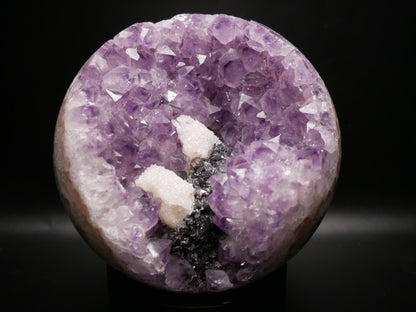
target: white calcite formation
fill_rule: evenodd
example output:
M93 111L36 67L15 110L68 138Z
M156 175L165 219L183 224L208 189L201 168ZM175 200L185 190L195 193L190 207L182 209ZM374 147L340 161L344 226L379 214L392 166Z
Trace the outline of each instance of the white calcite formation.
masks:
M161 199L161 206L159 216L162 222L173 228L179 228L185 218L191 214L193 207L194 189L192 185L179 177L172 171L157 165L152 165L145 170L138 178L135 183L139 187L145 191L152 194L153 197Z
M146 192L151 193L153 197L161 200L161 208L159 213L159 217L162 222L174 229L178 229L182 224L185 218L191 214L193 209L194 188L191 184L182 179L172 171L160 166L155 165L151 165L136 179L135 184ZM221 142L212 131L211 131L200 122L186 115L182 115L172 121L178 133L179 140L182 144L182 152L192 161L201 158L208 158L215 144L220 144Z
M178 134L179 139L183 145L182 150L185 155L188 156L191 161L200 158L208 158L213 146L222 142L218 139L212 131L208 129L205 125L189 116L181 115L172 122L176 129Z
M54 158L59 189L73 221L82 235L105 260L133 278L157 287L184 292L219 291L240 286L258 279L285 262L298 251L311 235L323 216L337 180L340 161L340 135L336 113L325 84L308 60L287 40L269 28L256 22L225 15L182 14L158 23L137 23L122 31L96 51L81 69L67 92L57 123Z

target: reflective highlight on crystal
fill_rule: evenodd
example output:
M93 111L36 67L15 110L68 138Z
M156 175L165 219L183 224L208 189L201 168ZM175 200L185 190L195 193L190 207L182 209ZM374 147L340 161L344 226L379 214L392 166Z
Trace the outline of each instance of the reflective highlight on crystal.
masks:
M82 68L69 89L58 120L55 154L56 171L62 194L69 202L69 210L79 229L89 225L109 252L101 254L114 265L136 279L158 287L184 292L221 291L253 281L287 261L307 240L323 216L337 177L340 157L340 137L335 110L323 82L311 64L295 47L277 33L258 23L224 15L183 14L158 23L137 23L124 30L94 53ZM182 115L190 116L210 129L226 146L227 156L209 176L206 185L201 190L213 192L206 196L207 213L202 216L216 227L214 260L201 260L202 269L186 260L181 254L172 252L173 241L160 221L161 200L137 186L134 181L153 164L172 171L184 180L198 176L193 173L197 165L185 154L173 121ZM203 160L199 168L211 170L210 160ZM85 207L82 222L75 207Z

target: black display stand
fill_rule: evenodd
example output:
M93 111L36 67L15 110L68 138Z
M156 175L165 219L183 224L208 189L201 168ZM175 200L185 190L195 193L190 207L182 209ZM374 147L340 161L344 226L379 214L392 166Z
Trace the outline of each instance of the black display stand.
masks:
M175 293L154 288L131 279L110 266L107 266L108 285L109 289L110 305L111 311L260 311L284 311L285 307L286 281L287 266L285 265L267 276L253 283L239 288L217 293L189 294Z

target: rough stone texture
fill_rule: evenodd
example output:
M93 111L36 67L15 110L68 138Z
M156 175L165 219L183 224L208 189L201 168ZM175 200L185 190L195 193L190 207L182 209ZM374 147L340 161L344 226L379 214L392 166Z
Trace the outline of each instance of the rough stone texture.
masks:
M185 225L181 227L177 232L170 229L163 229L162 237L167 238L173 241L171 253L185 259L192 265L195 270L195 275L193 281L193 286L198 287L205 282L205 271L208 269L218 269L222 267L218 260L219 239L224 233L212 222L213 213L207 202L207 198L212 192L212 188L208 181L210 177L218 173L222 168L225 161L226 149L223 144L215 144L208 159L202 159L191 165L191 169L187 179L189 183L192 183L195 189L194 198L194 211L191 216L185 220Z
M160 166L155 165L151 165L136 179L135 184L147 193L150 193L153 198L157 198L161 200L161 206L159 212L159 218L162 222L175 229L179 228L185 219L193 212L194 196L195 191L191 184L182 179L173 172Z
M91 245L109 262L131 276L152 285L177 291L218 291L242 285L255 279L282 264L301 247L322 218L337 177L340 158L340 137L335 110L323 82L312 66L296 48L275 32L260 24L224 15L194 15L177 15L166 22L134 24L103 45L83 66L68 91L58 119L55 143L55 168L60 190L76 226ZM192 164L185 154L172 122L180 115L188 115L206 125L227 146L228 156L221 170L208 179L213 192L208 198L212 220L221 232L217 256L221 268L206 267L204 283L191 283L195 273L193 266L187 260L171 253L173 241L165 237L159 222L160 200L154 198L135 185L134 181L145 169L154 164L173 171L185 180L192 171Z
M215 134L198 121L195 120L190 117L185 115L182 115L172 122L175 127L180 141L182 145L182 151L191 161L196 160L200 158L208 158L212 149L215 144L221 143L219 139L215 135Z

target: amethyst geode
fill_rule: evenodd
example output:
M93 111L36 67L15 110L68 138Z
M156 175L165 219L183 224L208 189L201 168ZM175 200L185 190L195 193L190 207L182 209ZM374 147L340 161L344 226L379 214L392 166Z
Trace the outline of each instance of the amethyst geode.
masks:
M286 262L305 243L321 220L333 191L339 168L340 156L340 135L335 111L325 85L313 67L295 47L277 33L258 23L224 15L183 14L158 23L139 23L131 26L103 45L83 66L69 89L61 109L56 130L54 159L58 183L63 199L78 230L97 252L115 267L136 279L157 287L186 292L219 291L242 285L260 277ZM165 205L162 199L140 186L138 179L150 167L175 173L194 193L192 211L177 228L162 220L160 214ZM218 138L208 156L192 159L186 154L175 122L180 116L199 121Z

